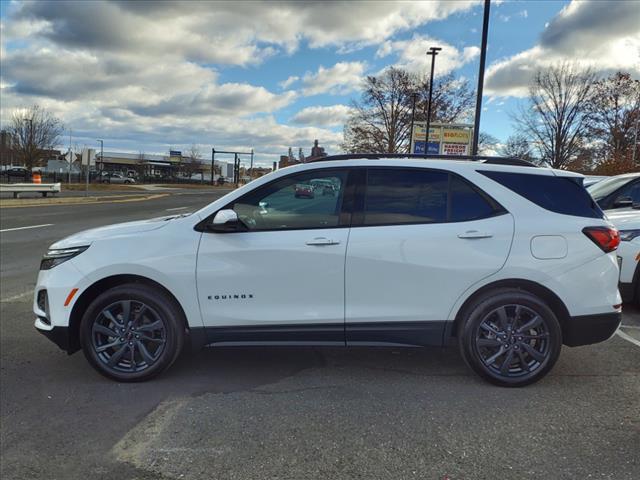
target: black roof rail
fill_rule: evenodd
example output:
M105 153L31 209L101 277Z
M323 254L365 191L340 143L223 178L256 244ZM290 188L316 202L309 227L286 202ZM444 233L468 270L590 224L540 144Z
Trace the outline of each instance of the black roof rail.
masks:
M536 167L536 165L530 162L516 158L479 155L449 155L427 154L411 154L389 153L360 153L358 154L341 154L322 157L310 161L312 162L348 160L355 159L379 159L383 158L414 159L456 160L467 161L476 161L488 164L508 165L517 166Z

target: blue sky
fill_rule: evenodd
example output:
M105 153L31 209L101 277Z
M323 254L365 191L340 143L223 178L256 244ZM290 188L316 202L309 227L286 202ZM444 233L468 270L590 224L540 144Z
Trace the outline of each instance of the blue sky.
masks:
M426 49L434 44L444 47L436 62L436 76L449 73L469 79L476 88L482 20L482 3L477 1L383 2L131 2L109 1L75 2L15 2L2 0L1 122L5 126L15 109L38 103L53 111L73 131L75 146L95 145L95 138L104 138L106 149L134 152L165 153L171 147L185 150L194 143L205 153L212 145L219 149L255 149L260 163L269 163L291 148L308 151L315 137L332 153L339 153L343 126L351 100L358 98L362 78L395 64L421 75L427 71ZM570 60L596 69L602 76L621 68L638 77L640 70L640 8L637 2L492 1L482 129L503 141L513 132L509 115L524 98L531 75L539 67Z

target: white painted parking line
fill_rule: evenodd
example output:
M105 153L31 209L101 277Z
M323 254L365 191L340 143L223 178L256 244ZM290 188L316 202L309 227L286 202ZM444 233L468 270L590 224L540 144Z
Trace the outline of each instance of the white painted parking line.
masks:
M167 211L174 211L186 209L189 207L175 207L177 208L171 208L165 210Z
M52 226L55 224L41 224L43 225L39 225L20 227L4 229L0 230L0 233L12 231L22 230L29 229L40 228L45 227Z
M6 298L0 300L1 303L11 302L28 296L32 296L33 295L33 291L28 291L21 294L16 295Z
M626 325L622 324L621 326L620 324L620 328L631 329L640 329L640 326L630 325Z
M640 340L638 340L625 333L618 329L616 332L617 335L635 345L640 347Z

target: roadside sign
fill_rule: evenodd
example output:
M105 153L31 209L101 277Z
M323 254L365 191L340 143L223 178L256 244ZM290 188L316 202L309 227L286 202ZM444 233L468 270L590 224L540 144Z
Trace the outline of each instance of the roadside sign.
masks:
M456 155L466 155L470 154L473 134L473 126L466 124L454 124L430 123L429 141L427 147L427 154ZM426 126L424 122L416 122L414 126L411 145L411 153L425 154L425 140Z

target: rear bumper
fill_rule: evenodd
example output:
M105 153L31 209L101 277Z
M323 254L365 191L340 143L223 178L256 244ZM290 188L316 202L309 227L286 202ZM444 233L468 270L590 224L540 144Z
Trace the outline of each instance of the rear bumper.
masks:
M619 289L623 302L632 302L637 299L635 299L635 283L619 283Z
M569 317L562 327L563 339L563 344L570 346L575 346L586 345L601 342L607 340L615 333L621 322L622 316L622 312L612 312L603 314L589 315Z

